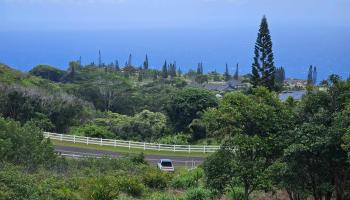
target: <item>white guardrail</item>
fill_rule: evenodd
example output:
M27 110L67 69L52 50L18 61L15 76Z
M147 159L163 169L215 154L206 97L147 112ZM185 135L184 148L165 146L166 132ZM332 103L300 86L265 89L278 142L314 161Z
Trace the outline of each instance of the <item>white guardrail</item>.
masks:
M221 146L205 145L176 145L162 144L142 142L129 141L119 140L108 139L96 138L87 137L74 135L61 134L46 132L44 132L44 137L49 138L53 140L64 141L76 143L80 143L88 145L90 144L103 146L122 147L132 149L154 150L159 151L187 152L189 153L193 152L202 153L209 153L217 151Z

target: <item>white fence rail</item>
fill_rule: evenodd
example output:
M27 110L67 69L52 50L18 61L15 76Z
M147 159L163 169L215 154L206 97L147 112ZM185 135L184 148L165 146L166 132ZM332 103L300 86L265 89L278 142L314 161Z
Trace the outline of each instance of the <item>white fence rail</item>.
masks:
M159 151L185 152L192 153L196 152L199 153L209 153L217 151L221 146L205 145L176 145L162 144L142 142L129 141L119 140L108 139L96 138L87 137L74 135L60 134L54 133L44 132L44 137L49 138L55 140L71 142L76 143L80 143L88 145L92 144L95 145L105 146L122 147L132 149L154 150Z

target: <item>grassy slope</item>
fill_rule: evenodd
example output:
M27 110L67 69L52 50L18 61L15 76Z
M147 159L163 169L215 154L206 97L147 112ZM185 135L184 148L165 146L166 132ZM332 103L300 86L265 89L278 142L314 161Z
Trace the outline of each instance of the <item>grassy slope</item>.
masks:
M90 144L88 145L79 143L67 142L65 141L51 140L53 144L67 146L77 147L89 149L93 149L100 150L117 152L122 153L128 153L135 154L143 152L146 155L161 155L172 156L189 157L187 156L196 157L206 157L211 154L209 153L196 153L192 152L190 153L186 152L156 151L155 150L131 149L130 150L126 147L119 147L103 146Z

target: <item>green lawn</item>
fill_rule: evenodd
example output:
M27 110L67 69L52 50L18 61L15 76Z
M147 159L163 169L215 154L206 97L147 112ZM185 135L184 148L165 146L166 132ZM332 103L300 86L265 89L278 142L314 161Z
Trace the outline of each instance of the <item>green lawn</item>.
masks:
M190 152L192 153L186 152L179 152L167 151L163 151L136 149L130 149L126 147L121 147L103 146L92 144L86 145L86 144L63 141L55 140L51 139L52 143L58 145L69 146L82 148L91 149L102 150L123 153L137 154L142 152L146 155L159 155L174 156L189 157L187 156L202 157L206 157L212 153L204 153Z

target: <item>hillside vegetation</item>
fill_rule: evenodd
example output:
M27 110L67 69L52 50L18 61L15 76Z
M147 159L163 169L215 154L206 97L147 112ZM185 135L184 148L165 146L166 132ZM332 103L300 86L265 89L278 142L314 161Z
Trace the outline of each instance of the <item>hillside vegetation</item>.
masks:
M155 70L137 70L132 67L135 71L127 72L108 67L87 66L81 67L75 62L71 62L71 68L66 71L60 70L51 66L41 65L34 68L28 73L23 73L12 69L5 65L0 65L0 71L3 75L0 84L1 93L0 100L3 102L0 109L3 116L12 118L23 123L32 120L43 130L56 132L90 136L94 137L111 138L147 141L163 141L183 144L195 142L206 137L206 133L199 120L202 111L209 107L215 107L218 101L213 92L198 88L193 88L185 86L192 80L183 76L179 76L172 78L154 78L153 74L161 73ZM144 75L142 82L135 78L141 71ZM186 111L179 114L179 110ZM178 138L184 138L180 142Z
M132 73L106 67L88 66L75 69L72 77L72 69L65 71L40 66L29 73L22 73L1 64L0 107L0 134L1 154L0 195L1 199L174 199L216 199L224 195L233 199L249 199L267 195L271 198L288 198L294 200L308 199L311 195L314 199L349 199L350 171L349 158L350 134L350 79L342 80L336 75L331 75L328 80L323 82L325 89L321 90L316 86L310 85L306 94L299 102L290 97L285 102L280 101L276 93L260 86L246 90L223 93L223 98L218 98L214 92L199 88L189 86L193 80L186 74L170 78L143 76L142 81L137 78L140 73L154 73L154 71L139 69ZM113 159L99 159L66 160L55 154L51 143L42 137L43 130L95 137L127 139L179 144L198 143L222 143L221 149L209 157L200 168L192 172L181 171L175 174L164 174L145 162L142 155ZM56 75L45 76L45 70L56 72Z

